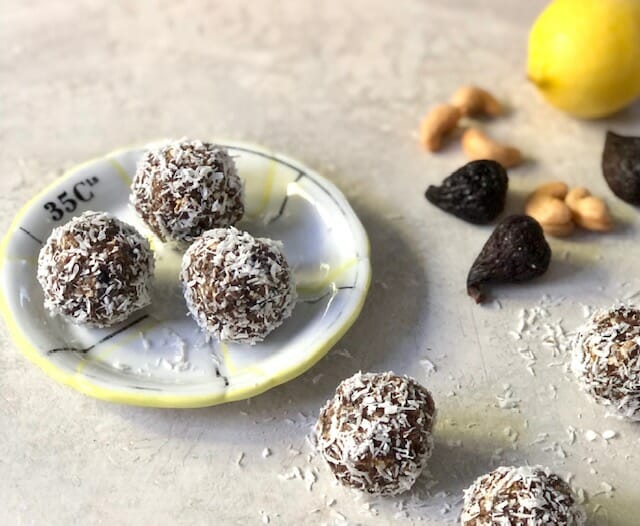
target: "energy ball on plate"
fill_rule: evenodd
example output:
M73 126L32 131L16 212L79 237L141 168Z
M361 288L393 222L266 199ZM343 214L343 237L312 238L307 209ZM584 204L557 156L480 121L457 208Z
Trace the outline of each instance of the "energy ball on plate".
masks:
M154 266L154 256L147 242L133 227L106 213L88 211L63 225L54 229L39 253L37 275L38 280L44 291L44 305L49 311L60 315L75 324L87 324L98 327L109 326L124 320L133 312L150 304L149 292Z
M131 203L150 229L164 242L172 242L180 246L186 246L205 231L214 228L231 226L241 219L244 213L242 186L234 161L225 149L214 144L195 140L182 140L162 145L155 149L148 151L138 165L132 186Z
M377 495L395 495L410 489L425 467L433 448L432 429L435 416L435 404L428 390L411 378L387 373L358 373L342 382L337 388L335 395L321 410L315 429L319 450L339 482L346 486Z
M617 306L605 311L595 313L589 321L578 331L573 352L572 369L582 387L596 402L613 407L619 415L634 421L640 421L640 310L627 306Z
M535 467L500 467L487 474L480 477L464 492L464 500L461 518L461 526L581 526L586 524L586 514L569 485L558 476L539 466Z
M183 284L186 303L191 314L201 328L221 341L254 344L261 341L291 315L297 296L293 275L282 251L282 243L264 238L255 238L246 232L231 227L226 229L214 229L206 232L190 246L183 256L180 278Z

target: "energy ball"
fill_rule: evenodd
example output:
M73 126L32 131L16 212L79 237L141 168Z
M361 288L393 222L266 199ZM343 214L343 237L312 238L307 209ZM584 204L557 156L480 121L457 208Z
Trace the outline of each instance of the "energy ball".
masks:
M500 467L487 474L480 477L464 492L464 500L461 518L461 526L494 526L498 525L511 526L581 526L586 524L586 513L568 484L558 476L539 466L535 467Z
M608 310L596 313L577 333L572 360L572 369L582 388L598 403L613 407L619 415L634 421L640 421L640 310L626 306L617 306Z
M291 315L297 298L296 288L292 272L282 252L282 243L264 238L255 238L246 232L231 227L226 229L214 229L206 232L188 248L183 257L180 276L188 309L202 330L222 341L238 343L254 344L261 341Z
M37 278L44 292L44 305L50 312L61 315L72 323L103 327L123 321L133 312L150 304L149 292L154 266L154 257L148 242L131 226L106 213L87 211L64 225L54 229L39 254L37 273Z
M435 416L435 405L430 393L413 379L405 376L398 376L391 372L381 373L358 373L342 382L337 388L335 395L321 410L315 429L319 450L337 479L343 485L376 495L396 495L410 489L425 467L433 449L432 428Z
M149 228L164 242L171 242L184 248L205 231L214 228L231 226L241 219L244 213L242 185L233 159L226 150L214 144L195 140L183 140L163 145L147 152L139 164L132 184L131 203Z

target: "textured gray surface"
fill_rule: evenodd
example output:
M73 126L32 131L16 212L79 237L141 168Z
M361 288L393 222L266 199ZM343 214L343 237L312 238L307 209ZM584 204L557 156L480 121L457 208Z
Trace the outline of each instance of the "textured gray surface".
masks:
M567 356L554 357L535 334L527 342L538 358L532 377L508 332L517 327L519 310L549 302L549 319L537 323L541 335L561 317L567 331L582 321L581 303L602 306L640 289L637 211L613 198L600 176L599 161L605 128L640 133L638 105L607 122L575 122L542 103L524 78L527 29L544 2L471 1L235 2L43 2L4 1L0 18L0 195L0 230L5 231L20 206L66 167L124 145L167 136L221 136L258 142L306 161L338 183L363 219L372 240L374 283L362 317L337 348L306 375L251 401L192 411L157 410L116 406L88 398L53 382L18 353L2 326L0 337L0 524L260 524L268 516L272 524L388 524L392 518L437 525L456 520L460 491L489 467L504 462L546 463L588 491L591 509L601 505L593 524L633 525L639 484L638 427L605 417L606 410L588 403L559 365ZM510 210L521 208L522 197L538 183L555 177L586 185L607 198L621 226L612 235L580 235L565 241L551 240L556 258L548 275L533 284L499 290L501 306L476 307L463 292L467 268L491 230L462 223L426 204L421 194L428 183L440 180L465 160L456 145L433 157L417 148L414 130L424 110L470 80L490 88L514 110L506 118L491 124L491 134L519 145L534 162L512 172ZM325 467L309 454L305 439L319 407L341 379L358 370L393 370L414 375L432 390L440 411L432 470L410 497L386 501L359 499L333 485ZM519 403L516 409L501 408L497 402L507 382ZM586 430L617 430L616 439L588 442L583 436ZM420 360L427 358L438 366L429 376ZM615 488L611 497L599 493L603 480ZM576 442L570 445L568 425L577 428Z

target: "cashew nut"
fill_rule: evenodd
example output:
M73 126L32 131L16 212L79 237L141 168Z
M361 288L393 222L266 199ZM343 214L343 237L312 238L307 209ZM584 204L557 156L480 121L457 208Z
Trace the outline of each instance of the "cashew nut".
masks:
M463 149L467 156L472 160L476 160L487 159L497 161L506 168L514 167L520 164L523 160L521 152L517 148L495 142L481 131L473 127L466 130L461 139Z
M461 117L461 113L459 109L449 104L441 104L431 109L422 121L420 128L420 142L428 150L433 152L441 149L443 138L455 128L458 122Z
M459 108L463 116L475 116L480 115L497 116L501 114L502 110L501 104L487 91L476 86L463 86L455 92L451 100L451 104Z
M583 187L576 187L572 189L565 195L564 200L571 210L575 209L579 201L584 198L591 195L590 191Z
M606 231L611 229L611 219L606 205L603 200L591 195L588 189L581 187L577 187L569 190L566 184L559 181L555 181L540 186L532 193L527 202L525 208L526 213L538 220L546 233L555 236L565 236L572 233L575 225L594 231Z
M562 237L570 235L574 229L574 225L571 211L563 200L547 193L535 191L528 200L525 207L525 213L538 221L547 234L557 237Z
M539 186L532 195L545 195L553 197L560 199L565 199L569 191L568 185L563 182L559 181L553 181Z
M571 190L565 198L565 202L572 212L575 223L583 228L595 231L609 231L612 227L612 221L606 203L601 199L591 195L587 189L582 187L578 187Z

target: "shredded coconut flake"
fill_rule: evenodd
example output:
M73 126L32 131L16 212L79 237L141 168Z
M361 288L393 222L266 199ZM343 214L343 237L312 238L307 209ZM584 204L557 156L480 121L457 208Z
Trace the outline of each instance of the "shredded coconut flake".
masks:
M586 440L590 442L594 441L599 437L598 433L592 430L586 430L584 434Z

